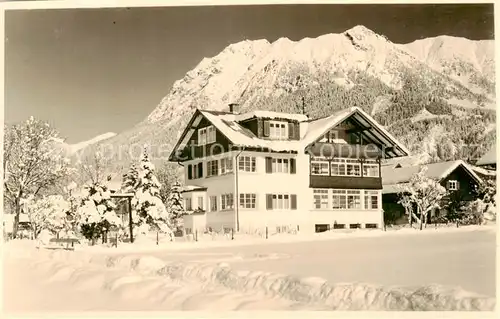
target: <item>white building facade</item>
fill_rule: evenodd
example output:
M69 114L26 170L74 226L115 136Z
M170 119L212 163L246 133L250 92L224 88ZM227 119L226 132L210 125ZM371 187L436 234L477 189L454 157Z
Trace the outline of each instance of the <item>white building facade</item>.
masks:
M188 231L208 229L228 232L232 230L250 233L261 232L267 228L274 233L295 230L303 232L316 232L344 228L383 228L383 215L381 199L381 189L380 162L381 156L404 156L409 153L382 129L378 127L380 137L376 140L377 132L368 133L364 143L360 133L376 127L376 122L360 109L353 108L313 122L302 115L258 111L251 114L239 114L203 111L197 110L173 152L170 160L180 162L185 168L185 186L196 190L183 193L186 209L199 212L186 217L184 223ZM200 153L200 146L211 144L211 150L218 141L221 151ZM346 126L352 117L358 117L356 123L362 127ZM356 132L361 140L353 140L347 132Z

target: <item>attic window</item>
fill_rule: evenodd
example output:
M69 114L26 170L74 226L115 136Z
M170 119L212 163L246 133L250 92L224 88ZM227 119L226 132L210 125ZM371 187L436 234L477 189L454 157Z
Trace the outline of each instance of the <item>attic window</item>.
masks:
M284 122L270 121L269 125L270 131L270 137L274 139L286 139L288 138L288 134L287 130L288 126L286 122Z
M449 180L448 183L448 190L453 191L457 190L459 189L459 185L457 180Z
M198 145L204 145L208 144L213 143L216 141L216 131L214 126L207 126L209 127L202 128L198 130Z

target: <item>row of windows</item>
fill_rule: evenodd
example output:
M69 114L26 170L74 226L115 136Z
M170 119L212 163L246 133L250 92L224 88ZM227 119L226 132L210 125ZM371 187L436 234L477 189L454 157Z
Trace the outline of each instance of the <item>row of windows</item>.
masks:
M266 157L266 173L290 173L294 174L296 172L295 159L274 158ZM228 174L233 172L233 159L229 157L220 159L210 160L206 162L206 177ZM256 172L256 157L250 156L240 156L238 159L238 170L244 172ZM204 178L204 167L203 162L195 164L191 164L187 166L188 174L188 179Z
M345 209L376 209L380 208L378 191L365 190L363 191L359 190L325 189L313 189L313 209L332 209L336 210ZM266 194L266 210L293 210L297 208L297 196L294 194ZM257 195L253 193L243 193L239 195L239 207L245 209L255 209L257 206ZM234 209L234 197L232 193L220 195L220 210ZM185 209L189 211L197 209L204 209L203 196L197 197L197 206L193 207L190 197L185 199ZM218 211L218 196L209 196L209 202L210 211Z
M227 174L233 172L233 161L231 157L213 160L206 161L206 177L221 175ZM204 164L205 163L201 162L196 164L191 164L187 166L188 176L189 180L193 179L204 178Z
M313 208L316 209L363 209L377 209L380 207L378 191L365 190L363 191L359 190L323 189L313 189ZM363 206L362 203L362 197L363 199Z
M374 160L365 160L362 164L359 160L353 159L338 159L327 160L323 159L313 159L311 162L311 174L315 175L336 176L352 176L359 177L363 176L368 177L380 177L379 172L379 164Z

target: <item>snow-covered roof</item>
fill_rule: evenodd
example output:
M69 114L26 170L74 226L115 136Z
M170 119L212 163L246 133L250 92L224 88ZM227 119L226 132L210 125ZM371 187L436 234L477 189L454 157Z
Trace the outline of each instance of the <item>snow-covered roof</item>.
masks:
M181 187L181 193L189 192L200 191L206 191L207 189L207 187L198 186L196 185L186 185Z
M496 164L496 145L492 145L494 146L480 158L475 164L478 165L487 165Z
M236 114L234 117L236 121L242 121L253 118L257 118L278 119L286 119L294 121L306 121L309 119L306 115L289 113L277 112L260 110L256 110L240 114Z
M336 112L328 117L300 122L301 140L270 140L258 138L249 130L245 128L238 123L245 114L237 114L205 110L197 110L174 149L170 157L171 160L175 159L175 152L179 149L183 149L188 142L195 130L194 128L200 120L201 115L211 122L234 146L250 148L265 149L277 152L301 152L328 132L328 130L343 122L346 118L351 118L362 126L367 129L361 133L369 139L385 146L392 156L405 156L409 155L409 151L401 144L369 115L357 107L353 107ZM282 113L263 111L250 112L251 116L258 114L261 116L273 114L281 116L286 114ZM296 119L302 118L307 119L307 117L299 114L291 114L290 116Z
M383 189L383 193L393 193L397 192L397 184L403 184L409 182L409 181L413 175L418 173L422 165L413 165L415 166L402 167L386 166L382 166L381 169ZM451 161L428 164L427 165L426 177L438 180L445 178L460 166L463 166L466 171L480 184L483 180L476 174L468 164L461 160L457 160L455 161Z

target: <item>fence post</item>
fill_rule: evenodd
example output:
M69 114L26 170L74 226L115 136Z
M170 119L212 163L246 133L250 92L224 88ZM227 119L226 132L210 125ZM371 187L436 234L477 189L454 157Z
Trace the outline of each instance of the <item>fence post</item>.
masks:
M157 230L156 239L156 245L159 245L159 234Z
M195 230L195 240L197 243L198 239L198 230Z
M118 230L115 235L115 246L117 249L118 243Z
M231 228L231 240L234 240L234 228Z
M268 238L268 226L266 226L265 234L266 238L267 240Z

